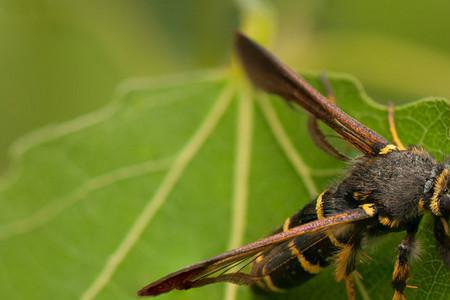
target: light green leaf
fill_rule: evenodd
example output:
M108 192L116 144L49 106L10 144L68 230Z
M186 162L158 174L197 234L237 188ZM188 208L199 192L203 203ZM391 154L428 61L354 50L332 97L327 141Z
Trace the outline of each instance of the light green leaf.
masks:
M308 137L305 114L289 107L279 99L250 91L240 80L223 73L207 72L199 74L189 74L163 81L134 81L124 86L116 101L102 110L69 122L36 132L16 143L12 150L14 160L12 172L7 177L0 190L0 295L4 299L133 299L137 290L145 284L179 268L264 236L330 184L344 171L345 165L320 152ZM405 144L421 144L439 158L450 152L449 134L450 105L445 99L427 99L397 109L396 118L400 134ZM401 233L382 238L373 249L366 250L373 259L357 266L364 279L357 283L359 297L366 299L389 299L392 294L390 279L396 252L396 245L402 237ZM424 246L421 258L414 263L411 283L420 287L407 292L411 299L447 299L450 292L450 274L437 255L431 232L424 227L421 234ZM389 139L386 109L370 100L354 80L344 76L332 75L331 80L340 107ZM255 298L298 299L344 299L344 287L335 281L330 267L326 272L287 294ZM248 288L217 284L197 289L166 294L159 299L255 299ZM320 89L316 75L306 77Z

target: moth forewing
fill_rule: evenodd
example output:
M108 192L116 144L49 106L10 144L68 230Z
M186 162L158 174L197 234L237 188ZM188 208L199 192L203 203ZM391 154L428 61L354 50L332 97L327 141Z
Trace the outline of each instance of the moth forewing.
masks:
M181 269L147 285L137 292L139 296L156 296L174 290L182 290L205 285L213 283L225 281L240 284L252 284L259 278L252 279L251 275L238 272L234 273L226 273L213 277L203 276L209 274L214 275L215 271L224 269L229 266L253 256L270 248L299 236L324 231L342 225L371 218L374 215L361 208L357 208L340 214L333 215L323 219L310 222L290 229L290 230L278 233L257 241L235 249L226 252L201 262Z
M379 151L389 144L387 140L366 126L351 117L329 101L315 89L304 80L299 74L295 72L262 47L241 33L237 31L235 39L237 53L248 76L254 85L263 90L270 93L276 94L289 101L293 101L301 106L317 118L324 122L342 136L345 140L353 145L364 154L371 155L378 155Z

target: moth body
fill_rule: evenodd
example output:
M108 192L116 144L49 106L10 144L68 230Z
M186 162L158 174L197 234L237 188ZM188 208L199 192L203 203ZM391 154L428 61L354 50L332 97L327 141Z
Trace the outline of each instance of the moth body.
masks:
M375 157L364 156L355 160L341 181L333 185L284 222L275 232L287 231L294 227L335 214L340 213L363 206L375 209L377 213L370 219L317 233L304 235L282 244L261 254L253 265L252 274L262 279L256 284L259 288L277 292L294 287L310 279L332 263L336 264L336 276L338 280L342 280L355 269L355 263L357 252L361 247L363 241L370 241L371 237L385 234L395 231L403 231L418 224L430 202L427 198L426 185L435 170L446 170L445 165L440 165L425 151L416 147L412 147L406 150L402 151L396 149Z

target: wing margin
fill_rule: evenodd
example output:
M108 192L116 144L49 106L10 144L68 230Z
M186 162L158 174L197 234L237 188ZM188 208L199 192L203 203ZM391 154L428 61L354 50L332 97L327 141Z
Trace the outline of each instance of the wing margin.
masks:
M214 278L203 278L202 275L212 273L216 270L250 257L286 241L290 240L301 235L318 232L336 226L372 218L373 213L369 213L362 208L356 208L349 211L331 216L294 227L287 231L281 232L243 246L223 253L208 259L181 269L149 284L138 291L138 296L156 296L174 290L183 290L201 286L217 282L231 282L237 284L252 284L254 279L250 275L238 272L229 274L222 274Z
M309 84L297 73L284 64L268 51L240 32L236 32L235 37L235 45L236 51L245 70L249 78L255 86L269 93L278 95L289 101L293 101L301 106L314 116L324 122L350 143L364 154L374 156L378 155L381 150L390 143L386 139L347 114L338 107L332 103Z

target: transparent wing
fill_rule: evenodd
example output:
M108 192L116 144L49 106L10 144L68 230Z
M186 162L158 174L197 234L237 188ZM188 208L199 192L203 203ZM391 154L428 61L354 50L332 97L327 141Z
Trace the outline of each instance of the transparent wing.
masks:
M252 284L261 279L241 271L248 265L262 252L268 251L279 244L289 241L296 237L307 234L322 232L333 227L370 218L373 216L368 214L361 208L357 208L349 211L331 216L294 227L287 231L278 233L257 241L235 249L226 252L206 260L181 269L145 286L145 287L138 291L138 296L155 296L175 289L182 290L218 282L231 282L237 284Z
M387 140L348 115L328 100L310 85L298 74L285 65L269 52L241 33L237 32L235 41L237 53L246 71L248 76L255 86L267 92L279 95L289 101L293 101L301 106L314 116L324 122L355 147L363 153L369 155L377 155L382 148L389 144Z

